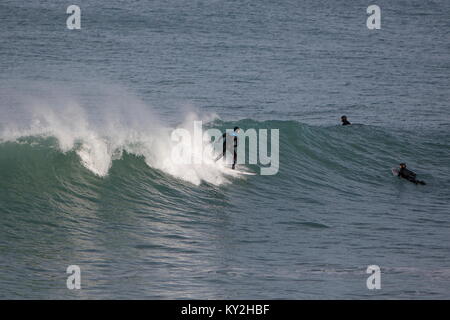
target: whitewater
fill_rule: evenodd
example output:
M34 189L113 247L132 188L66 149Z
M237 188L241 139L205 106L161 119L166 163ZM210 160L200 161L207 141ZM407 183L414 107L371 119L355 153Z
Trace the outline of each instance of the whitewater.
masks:
M99 98L93 105L82 106L73 93L64 93L65 89L60 87L46 87L34 84L22 84L22 91L2 92L2 96L12 98L7 104L3 104L2 112L4 115L0 129L0 141L4 143L9 142L19 142L30 139L37 145L36 139L45 140L64 154L71 151L77 154L83 166L94 174L103 177L107 175L113 161L121 158L124 152L144 158L147 165L197 185L204 181L215 184L221 184L227 181L223 173L225 167L223 163L213 161L216 154L214 147L215 141L200 141L203 148L197 152L195 147L183 140L181 148L190 148L193 157L201 157L201 163L193 162L185 165L173 158L175 147L180 148L170 133L177 129L183 129L193 133L194 129L194 121L210 121L216 115L205 115L201 118L187 109L180 123L174 128L164 127L160 122L142 102L126 93L123 89L115 87L109 88L94 88ZM39 97L28 96L23 92L31 92L39 90ZM9 114L5 106L13 107L15 111ZM50 137L56 141L54 146L49 141ZM86 91L77 96L88 95ZM17 112L25 117L16 117Z

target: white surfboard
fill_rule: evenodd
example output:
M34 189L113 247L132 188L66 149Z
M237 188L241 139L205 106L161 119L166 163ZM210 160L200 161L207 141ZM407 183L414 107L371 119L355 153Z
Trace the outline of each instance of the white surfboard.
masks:
M235 175L253 175L251 176L257 175L256 173L247 171L240 170L239 168L233 169L226 167L224 170L226 174Z
M391 171L394 176L398 176L399 172L399 169L397 168L391 168Z

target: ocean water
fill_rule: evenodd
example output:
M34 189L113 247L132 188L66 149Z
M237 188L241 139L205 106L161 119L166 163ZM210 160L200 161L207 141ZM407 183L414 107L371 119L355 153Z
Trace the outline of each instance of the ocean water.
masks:
M450 66L450 1L376 1L381 9L381 30L367 30L367 1L232 1L228 0L76 1L81 9L81 30L67 30L67 1L25 1L0 0L0 299L450 299ZM203 121L205 128L279 129L279 172L275 175L228 175L219 162L187 165L172 163L170 134L174 128L192 129L193 120ZM428 185L418 186L392 176L390 169L405 161ZM81 290L69 290L66 285L68 265L78 265L81 270ZM368 265L378 265L381 270L381 290L367 290ZM338 122L344 113L354 125L342 128ZM259 172L260 164L245 164L242 169Z

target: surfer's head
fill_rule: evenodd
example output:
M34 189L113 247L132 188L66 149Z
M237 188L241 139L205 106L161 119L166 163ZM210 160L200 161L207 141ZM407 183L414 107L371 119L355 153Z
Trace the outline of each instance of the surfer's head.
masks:
M406 164L404 163L400 163L400 168L406 168Z
M240 128L236 126L235 128L234 126L234 132L239 133L240 129Z
M344 114L342 117L341 115L341 120L344 121L348 120L347 119L347 118Z

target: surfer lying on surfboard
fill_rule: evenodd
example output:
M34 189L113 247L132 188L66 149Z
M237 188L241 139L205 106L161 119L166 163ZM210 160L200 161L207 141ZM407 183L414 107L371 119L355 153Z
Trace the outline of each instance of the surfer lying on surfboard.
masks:
M238 138L237 136L240 130L240 128L239 127L235 127L233 132L229 134L225 132L222 136L223 142L223 152L214 160L217 161L222 157L226 158L226 156L227 148L233 155L233 160L232 169L235 169L235 167L237 160L237 152Z
M347 125L351 125L352 124L348 121L346 116L344 115L342 116L341 117L341 121L343 126Z
M416 180L416 173L406 168L406 164L404 163L400 163L400 168L396 170L398 176L414 183L417 184L425 185L426 184L424 181Z

